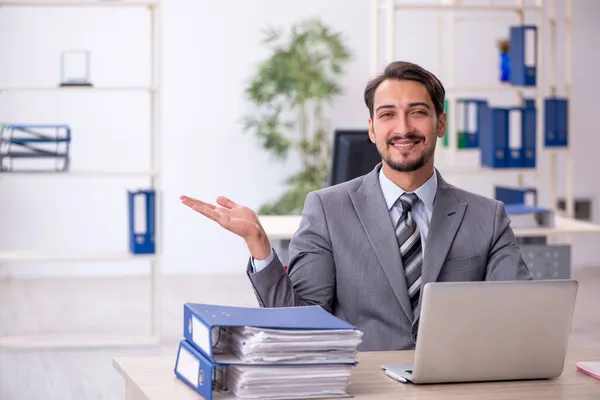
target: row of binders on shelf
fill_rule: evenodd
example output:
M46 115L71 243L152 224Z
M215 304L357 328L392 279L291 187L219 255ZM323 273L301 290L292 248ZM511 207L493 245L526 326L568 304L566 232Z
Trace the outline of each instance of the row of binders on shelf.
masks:
M551 228L555 227L555 214L553 210L539 206L537 189L530 187L521 188L502 186L495 186L495 198L504 203L506 212L510 219L512 228Z
M68 172L70 165L71 128L67 125L60 124L0 124L0 172ZM140 190L128 191L129 237L129 249L132 254L155 254L156 207L155 190Z
M362 332L318 306L270 308L253 308L188 303L184 305L183 337L179 344L173 373L179 379L207 400L214 398L265 399L297 399L349 397L348 391L352 369L357 363L358 347L362 340Z
M32 171L39 172L63 172L68 171L70 164L71 129L68 125L56 124L0 124L0 172Z
M461 149L481 149L481 165L493 168L533 168L536 164L536 137L537 123L535 102L529 98L524 104L513 107L495 107L490 105L486 99L460 98L456 100L457 113L449 109L449 101L444 102L445 113L458 116L456 132L451 132L456 138L456 148ZM501 82L517 87L533 87L537 86L538 36L537 25L516 25L510 27L508 40L501 42L500 50L501 56ZM568 146L568 99L559 97L548 97L543 101L544 125L543 130L544 144L545 148L563 148ZM442 146L449 147L449 131L442 141Z
M481 165L492 168L534 168L536 164L536 150L537 112L534 100L526 99L522 106L506 107L495 107L490 105L486 99L462 98L457 100L458 116L456 136L458 149L479 148L481 155ZM568 146L568 100L561 98L547 98L544 103L544 146L549 148L564 147ZM447 133L442 143L445 147L449 146ZM449 103L446 101L446 111Z

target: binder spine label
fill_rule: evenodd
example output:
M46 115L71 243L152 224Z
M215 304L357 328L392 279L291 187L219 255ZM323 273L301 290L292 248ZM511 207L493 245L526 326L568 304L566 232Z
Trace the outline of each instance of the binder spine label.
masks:
M192 324L192 331L191 333L192 341L205 353L203 354L212 355L210 330L196 317L192 315L191 318Z
M536 193L531 191L527 191L524 195L524 205L534 207L538 205L537 204Z
M479 133L478 112L479 103L475 101L470 101L467 105L467 114L468 118L467 121L467 125L466 136L467 134L466 143L466 148L477 148L478 146Z
M184 346L180 346L179 356L178 358L176 370L183 378L187 380L189 384L193 386L194 388L198 388L199 384L200 376L200 364L199 360L194 357Z

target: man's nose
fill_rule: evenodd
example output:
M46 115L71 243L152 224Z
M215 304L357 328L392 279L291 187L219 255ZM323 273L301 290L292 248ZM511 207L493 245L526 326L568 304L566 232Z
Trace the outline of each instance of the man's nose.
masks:
M409 120L405 115L399 114L395 121L394 130L396 134L403 135L412 132L412 127Z

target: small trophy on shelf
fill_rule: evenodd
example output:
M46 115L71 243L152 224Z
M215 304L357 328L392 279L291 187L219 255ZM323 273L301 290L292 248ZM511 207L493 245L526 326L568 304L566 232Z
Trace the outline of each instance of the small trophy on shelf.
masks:
M61 81L60 86L63 87L89 87L93 86L90 80L90 58L89 51L81 50L71 50L62 52L61 57Z

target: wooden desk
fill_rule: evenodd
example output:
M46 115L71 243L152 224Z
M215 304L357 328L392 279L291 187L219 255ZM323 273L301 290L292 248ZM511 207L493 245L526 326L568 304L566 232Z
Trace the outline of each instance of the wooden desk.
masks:
M600 399L600 381L576 371L575 362L585 360L600 360L600 342L570 349L562 376L553 380L456 384L430 385L416 385L399 383L389 378L380 370L379 365L388 362L411 363L413 351L399 352L366 352L359 355L359 364L353 372L353 382L349 390L356 400L369 399L393 399L412 400L459 399L463 400L474 399L504 400L509 399ZM198 400L202 397L176 378L173 372L175 361L174 357L156 357L114 358L113 365L126 381L126 400Z

